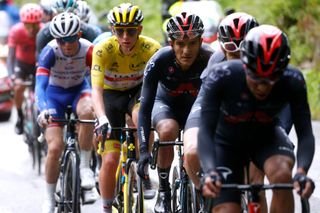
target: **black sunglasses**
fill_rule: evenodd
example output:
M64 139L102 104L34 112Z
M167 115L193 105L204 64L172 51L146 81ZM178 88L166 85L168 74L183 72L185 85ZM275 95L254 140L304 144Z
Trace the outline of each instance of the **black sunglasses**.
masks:
M125 31L126 31L129 36L132 37L136 35L138 31L138 27L114 27L115 33L117 36L121 37L123 36Z

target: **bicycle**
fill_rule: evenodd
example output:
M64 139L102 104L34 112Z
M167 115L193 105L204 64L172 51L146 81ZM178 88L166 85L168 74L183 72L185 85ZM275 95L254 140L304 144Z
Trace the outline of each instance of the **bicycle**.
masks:
M58 213L65 213L69 212L76 213L81 213L81 204L80 199L81 195L80 178L80 171L79 164L80 166L79 150L76 129L76 123L90 124L94 124L94 120L81 120L77 118L72 112L71 106L68 106L65 119L52 119L52 122L61 123L65 124L64 140L65 146L63 154L61 158L60 166L59 183L59 187L55 193L56 201L56 205L58 208Z
M136 165L137 161L136 156L136 150L134 133L136 130L136 128L121 127L113 127L112 130L121 130L121 156L120 160L116 174L116 195L113 204L113 210L114 210L120 213L133 213L131 212L144 213L144 198L142 181L140 177L136 173ZM108 128L102 128L102 134L103 138L102 141L106 141L107 136ZM135 196L134 189L137 182L137 192ZM101 145L101 150L103 153L104 147L104 142ZM125 133L125 136L122 134Z
M42 156L46 156L46 143L43 143L43 141L39 141L38 138L41 134L40 129L37 122L37 108L35 102L35 94L34 89L35 83L33 75L29 75L26 81L22 82L21 84L26 87L24 91L24 100L22 106L22 110L24 118L23 123L23 129L24 141L28 144L29 150L31 153L32 161L32 165L33 169L37 169L39 175L41 174L41 170Z
M189 178L183 165L183 149L182 151L183 142L181 138L181 130L178 138L176 141L172 141L160 142L158 138L153 145L151 162L150 165L152 170L156 168L158 152L159 147L168 146L177 146L178 154L178 165L173 166L171 197L172 211L175 213L194 213L203 212L203 208L204 202L201 196L197 193L194 185Z
M292 190L293 188L293 184L289 183L289 184L284 183L282 184L222 184L221 189L222 190L237 190L242 192L246 192L246 198L248 199L242 200L243 203L241 203L242 207L242 213L260 213L259 194L260 191L265 190ZM301 198L300 200L301 204L301 212L304 213L310 213L309 201L306 199ZM211 212L212 204L212 199L207 199L206 202L206 212ZM245 206L242 205L245 204Z

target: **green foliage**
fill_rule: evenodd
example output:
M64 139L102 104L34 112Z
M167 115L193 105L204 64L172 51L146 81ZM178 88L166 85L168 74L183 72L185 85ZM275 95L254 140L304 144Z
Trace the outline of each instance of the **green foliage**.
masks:
M320 118L320 72L313 70L307 70L309 71L304 71L304 75L306 79L308 92L308 98L311 110L312 118L315 119L319 120Z

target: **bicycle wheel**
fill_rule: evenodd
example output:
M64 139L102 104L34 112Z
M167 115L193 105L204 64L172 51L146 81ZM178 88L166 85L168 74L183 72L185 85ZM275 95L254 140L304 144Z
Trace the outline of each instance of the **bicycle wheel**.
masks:
M243 192L244 193L241 193L240 201L241 207L241 213L248 213L248 204L247 193Z
M180 194L179 190L180 188L180 184L178 168L176 165L173 169L172 180L172 200L171 198L172 206L172 211L175 213L180 211L181 210L180 206L180 202L179 197L180 199Z
M137 175L137 183L138 193L136 197L136 205L135 212L138 213L144 213L144 199L143 186L141 178Z
M80 187L79 166L79 161L76 155L76 153L72 152L68 152L65 163L64 167L63 176L61 195L61 200L63 203L63 208L61 212L66 213L80 213Z
M189 194L190 212L195 213L201 212L201 210L203 206L202 202L202 198L201 198L199 193L197 193L197 192L194 185L191 180L189 180L188 189Z
M134 191L135 173L134 165L135 164L131 163L128 172L128 174L126 175L124 187L124 213L133 213L134 211L135 202L134 195Z

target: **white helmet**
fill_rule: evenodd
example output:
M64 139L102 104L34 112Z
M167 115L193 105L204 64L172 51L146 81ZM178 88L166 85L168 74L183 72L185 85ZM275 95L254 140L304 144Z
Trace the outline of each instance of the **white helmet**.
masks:
M77 2L78 6L75 11L75 14L78 15L81 20L87 23L89 22L90 16L90 8L86 1L79 1Z
M50 24L50 31L51 35L55 38L62 38L75 35L80 31L81 23L80 18L76 15L72 13L66 12L62 12L64 13L59 14L53 18Z

